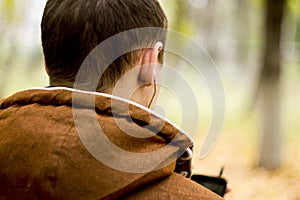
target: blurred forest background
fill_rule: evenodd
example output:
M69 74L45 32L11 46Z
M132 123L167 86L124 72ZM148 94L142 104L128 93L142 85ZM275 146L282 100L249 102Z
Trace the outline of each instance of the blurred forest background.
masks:
M226 116L222 136L213 151L204 159L199 159L197 156L211 117L209 113L199 126L199 133L196 137L194 168L195 172L203 174L217 175L221 167L225 166L224 176L232 186L232 192L226 195L226 199L280 199L295 200L300 199L300 96L299 88L300 82L300 0L229 0L225 1L217 0L160 0L169 18L171 28L187 35L203 45L217 65L223 80L226 96ZM32 87L43 87L48 85L47 75L44 71L40 34L40 22L45 1L0 0L0 98L5 97L17 91ZM175 123L178 119L170 117ZM167 101L163 96L161 102Z

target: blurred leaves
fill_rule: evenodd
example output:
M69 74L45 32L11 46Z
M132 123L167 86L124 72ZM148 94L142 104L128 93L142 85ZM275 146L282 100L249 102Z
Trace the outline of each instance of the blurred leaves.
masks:
M3 18L8 22L12 22L14 20L15 16L15 12L16 8L15 1L13 0L2 0L1 4L0 5L0 10L2 14L1 18Z
M13 61L18 58L17 52L18 48L17 39L19 33L16 29L20 23L23 23L20 17L25 13L20 10L17 11L17 7L15 0L2 0L0 4L0 32L0 51L1 55L0 68L0 82L1 88L0 93L0 97L3 96L6 86L8 85L9 75L12 70L13 66ZM24 5L23 3L19 5Z
M162 5L164 9L165 10L169 20L169 27L184 34L191 35L195 34L196 32L196 27L190 16L189 17L190 12L190 8L189 1L185 0L175 0L177 1L171 0L162 0Z
M287 1L287 6L289 10L290 11L294 14L295 14L299 15L300 13L300 0L287 0L286 3Z

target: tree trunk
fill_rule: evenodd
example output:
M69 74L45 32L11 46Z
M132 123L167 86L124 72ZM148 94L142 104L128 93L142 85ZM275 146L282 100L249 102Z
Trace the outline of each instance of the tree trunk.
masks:
M279 168L281 164L281 140L280 99L281 98L280 91L280 76L281 68L280 49L281 29L284 7L284 0L267 0L266 11L266 24L265 22L266 30L265 41L264 62L261 75L262 109L262 129L263 133L261 147L259 166L272 170Z

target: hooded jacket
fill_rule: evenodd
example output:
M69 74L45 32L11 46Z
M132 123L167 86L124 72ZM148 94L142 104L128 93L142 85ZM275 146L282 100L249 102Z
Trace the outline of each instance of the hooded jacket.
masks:
M148 109L132 102L105 94L87 92L64 88L54 88L50 89L36 89L19 92L7 98L0 101L0 199L154 199L223 199L199 185L175 172L176 162L188 148L192 146L192 140L182 131L172 123L159 117Z

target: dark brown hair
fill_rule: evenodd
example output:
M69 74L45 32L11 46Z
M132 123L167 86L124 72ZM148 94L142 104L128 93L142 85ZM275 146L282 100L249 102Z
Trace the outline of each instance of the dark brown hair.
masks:
M150 27L167 28L167 19L164 12L159 4L157 0L48 0L44 12L41 25L42 35L42 42L46 65L50 79L50 84L56 83L56 86L63 86L72 87L79 69L86 56L99 44L108 38L124 31L145 27ZM136 62L138 58L138 51L133 51L123 55L110 64L100 80L99 85L107 87L113 86L115 83L125 71L125 65ZM152 42L158 41L165 42L166 38L166 32L157 38L157 34L151 37ZM163 51L159 56L160 61L163 62ZM63 85L64 81L72 84L70 85ZM60 81L61 85L57 84Z

